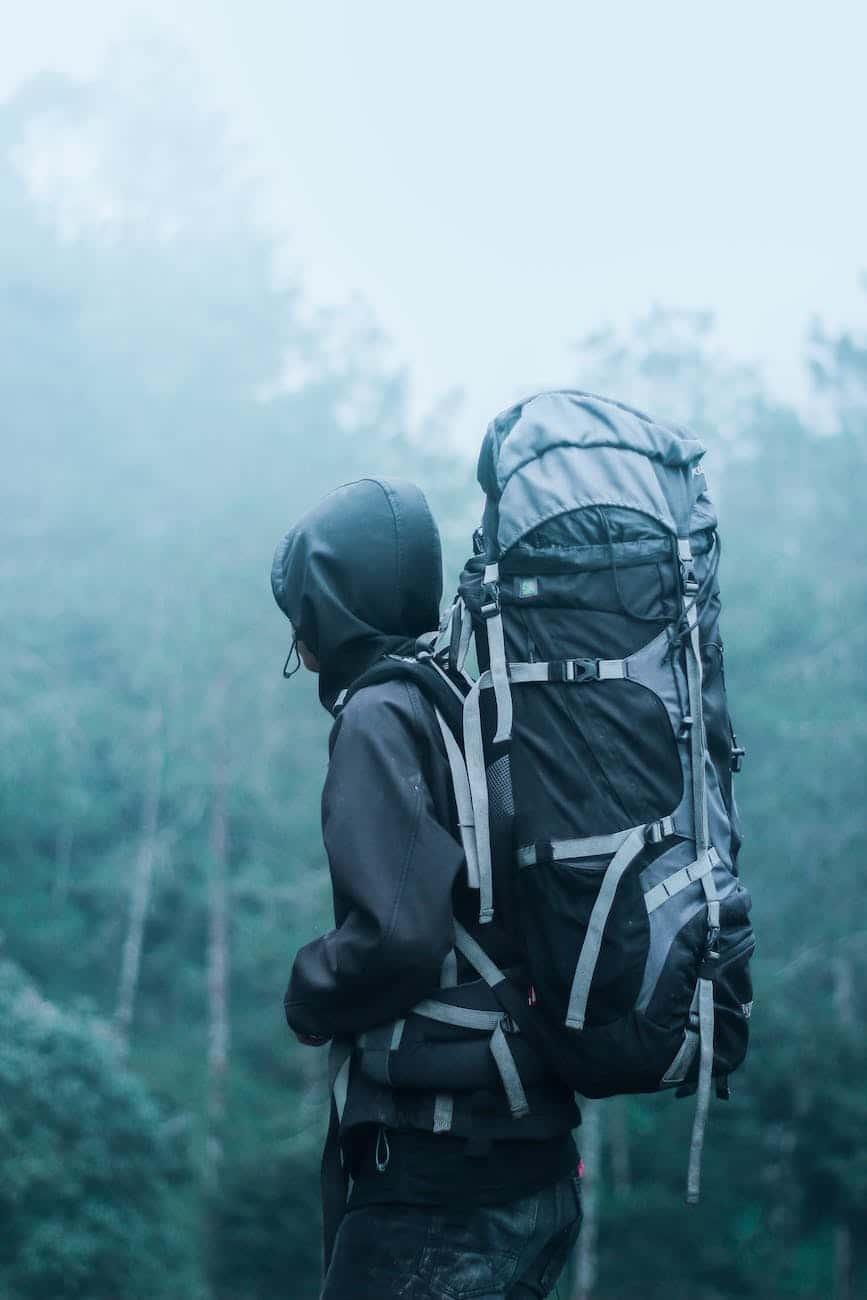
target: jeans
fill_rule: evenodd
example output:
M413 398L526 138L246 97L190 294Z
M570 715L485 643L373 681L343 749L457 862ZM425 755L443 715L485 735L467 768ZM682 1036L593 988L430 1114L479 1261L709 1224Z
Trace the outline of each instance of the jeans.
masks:
M478 1207L461 1215L443 1208L392 1204L370 1205L349 1211L340 1225L320 1300L538 1300L551 1292L577 1238L582 1218L579 1179L568 1177L538 1193L503 1205Z

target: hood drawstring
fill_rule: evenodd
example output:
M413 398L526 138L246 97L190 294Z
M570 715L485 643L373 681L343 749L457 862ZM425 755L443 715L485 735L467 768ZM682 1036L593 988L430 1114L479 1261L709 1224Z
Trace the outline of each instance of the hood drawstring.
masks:
M299 651L297 645L298 639L296 634L292 640L288 654L283 667L283 677L288 680L292 678L300 669L302 665ZM294 654L296 660L295 665L291 670L288 668Z

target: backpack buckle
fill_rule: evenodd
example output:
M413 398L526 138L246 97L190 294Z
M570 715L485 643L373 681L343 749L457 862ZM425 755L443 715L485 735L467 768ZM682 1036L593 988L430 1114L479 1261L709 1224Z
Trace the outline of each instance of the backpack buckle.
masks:
M599 673L599 660L582 658L566 661L567 676L565 680L580 683L598 679Z
M480 608L481 615L487 620L496 616L500 613L500 595L499 586L496 582L495 583L482 584L482 591L487 598Z
M730 755L730 768L733 773L737 773L741 772L746 751L744 747L734 743L731 748Z
M692 557L688 560L681 560L680 568L682 589L685 595L690 596L695 595L699 589L699 585L694 571Z
M686 714L681 719L677 738L682 741L689 739L694 720L690 714Z

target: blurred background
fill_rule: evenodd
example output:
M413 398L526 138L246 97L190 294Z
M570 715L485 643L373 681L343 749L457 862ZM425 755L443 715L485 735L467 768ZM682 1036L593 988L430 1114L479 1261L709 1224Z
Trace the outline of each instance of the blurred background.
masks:
M759 935L752 1056L710 1122L702 1205L681 1204L691 1106L669 1096L597 1104L578 1135L587 1168L587 1222L562 1300L857 1300L867 1294L867 882L865 878L867 365L863 6L520 3L208 3L36 2L7 15L0 55L0 586L4 616L0 714L0 1289L3 1300L314 1300L319 1260L317 1160L327 1111L323 1055L296 1045L283 1025L281 999L295 947L331 923L317 812L329 724L310 679L281 679L290 630L270 598L272 547L294 518L328 488L366 472L397 472L424 485L443 529L450 591L481 509L473 461L487 418L522 394L549 383L594 389L693 426L708 446L707 473L722 516L724 624L731 709L748 758L737 790L747 836L741 860Z

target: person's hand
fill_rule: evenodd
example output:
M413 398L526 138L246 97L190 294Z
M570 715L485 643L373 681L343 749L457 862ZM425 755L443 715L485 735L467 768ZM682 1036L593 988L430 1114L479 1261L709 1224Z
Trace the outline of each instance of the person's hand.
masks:
M324 1045L329 1041L328 1037L300 1033L296 1033L296 1039L300 1044L313 1047L319 1047Z

